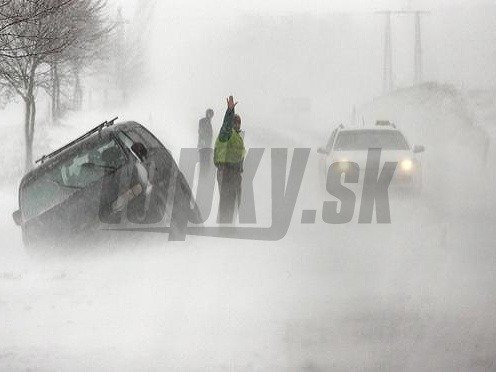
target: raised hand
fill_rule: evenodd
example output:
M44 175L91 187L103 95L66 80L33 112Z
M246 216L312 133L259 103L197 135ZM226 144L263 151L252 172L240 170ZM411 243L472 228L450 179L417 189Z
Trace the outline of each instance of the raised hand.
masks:
M237 104L239 102L234 102L233 96L229 96L229 98L227 98L227 105L229 109L234 109L234 108Z

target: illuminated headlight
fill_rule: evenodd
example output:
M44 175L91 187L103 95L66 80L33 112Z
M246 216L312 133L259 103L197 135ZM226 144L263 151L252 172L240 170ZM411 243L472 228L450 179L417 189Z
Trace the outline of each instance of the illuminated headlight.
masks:
M342 171L347 171L349 168L350 164L347 159L343 159L339 160L339 169Z
M413 166L413 161L410 159L406 159L401 162L401 169L406 172L408 172L412 170Z

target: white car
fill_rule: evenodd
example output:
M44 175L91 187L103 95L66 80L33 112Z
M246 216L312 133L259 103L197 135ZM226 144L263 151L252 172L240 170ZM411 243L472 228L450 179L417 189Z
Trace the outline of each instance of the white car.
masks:
M422 164L419 154L426 150L423 146L411 146L401 131L393 124L388 121L381 120L376 122L375 127L347 129L341 125L333 131L325 147L318 148L318 153L323 155L320 161L322 179L325 185L328 171L333 169L345 174L352 167L359 167L359 183L363 183L367 164L367 157L370 149L381 149L379 169L379 174L383 171L388 171L384 167L384 162L392 162L396 164L390 186L396 188L403 188L411 191L415 194L419 194L422 187ZM331 167L334 162L338 166Z

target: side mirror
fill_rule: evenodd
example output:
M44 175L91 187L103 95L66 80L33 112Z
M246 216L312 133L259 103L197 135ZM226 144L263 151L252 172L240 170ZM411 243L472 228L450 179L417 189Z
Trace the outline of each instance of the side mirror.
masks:
M13 219L16 224L16 225L20 226L22 223L22 215L20 210L16 210L12 215Z
M147 158L148 154L148 152L146 148L142 143L138 142L136 142L131 146L131 150L138 156L141 161L143 161Z
M317 153L322 154L328 154L328 152L325 147L320 147L317 149Z
M425 147L421 145L415 145L413 148L413 153L421 153L425 151Z

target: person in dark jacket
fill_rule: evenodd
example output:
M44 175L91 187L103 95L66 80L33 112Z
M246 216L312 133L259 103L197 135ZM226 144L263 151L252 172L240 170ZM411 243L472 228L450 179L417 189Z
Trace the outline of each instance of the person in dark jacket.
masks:
M219 223L232 223L235 209L239 207L241 195L241 185L243 168L243 164L245 153L244 141L241 130L241 119L239 115L235 114L235 107L237 103L234 102L233 95L227 99L227 108L221 128L215 144L214 155L214 163L217 168L217 178L220 196L218 220Z
M214 115L214 111L211 109L206 109L206 116L199 121L198 136L198 144L197 146L199 154L200 162L200 168L203 172L207 171L210 167L212 162L211 155L213 132L212 127L211 120Z

